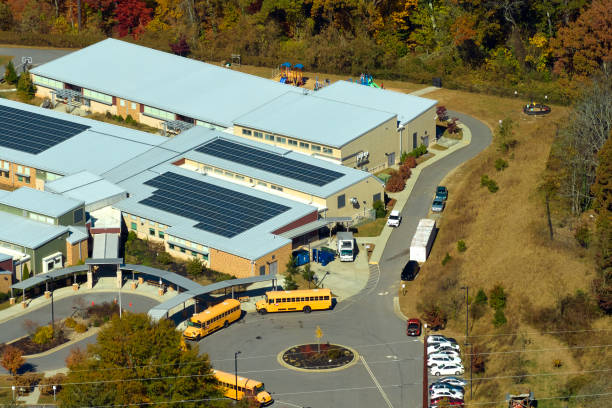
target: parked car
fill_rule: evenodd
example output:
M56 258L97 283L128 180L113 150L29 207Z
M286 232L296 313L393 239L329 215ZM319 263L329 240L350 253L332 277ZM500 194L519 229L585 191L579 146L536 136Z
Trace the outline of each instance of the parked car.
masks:
M460 354L457 350L451 349L440 349L431 354L446 355L455 357L459 357L460 355Z
M464 406L464 402L463 399L458 399L446 397L436 397L438 398L434 398L430 399L430 407L432 408L436 408L439 406L448 406L448 405L459 408Z
M436 354L428 355L427 362L427 366L430 367L442 365L447 364L461 364L461 359L457 357Z
M434 212L441 212L444 210L445 206L445 201L441 199L437 198L435 198L432 204L431 210Z
M402 218L399 211L395 210L392 210L387 220L387 225L391 227L399 227Z
M413 318L414 319L409 319L407 322L407 335L410 336L420 336L421 334L421 322L419 319Z
M410 281L414 280L414 279L418 273L420 268L418 262L414 261L408 261L407 263L402 270L401 275L401 280L404 281Z
M431 375L437 376L444 375L462 375L464 372L464 367L460 364L442 364L444 365L439 365L431 368L430 371Z
M427 346L427 353L428 355L437 351L442 350L448 349L453 350L460 351L460 347L456 344L449 342L443 342L439 343L431 343L433 344Z
M438 379L436 383L447 383L456 386L464 387L467 385L467 381L457 377L453 377L452 376L448 377L443 377L439 379Z
M438 186L436 190L435 197L435 198L439 198L443 200L444 201L446 201L448 197L448 191L446 187L444 186Z
M430 391L437 389L452 389L461 392L463 395L464 391L464 388L462 387L453 386L453 385L446 383L439 383L437 382L430 385L429 388Z
M429 355L428 356L428 366L430 361L433 363L438 362L450 362L458 364L461 364L462 362L461 358L457 355L450 355L438 353L433 353ZM440 364L435 364L438 365Z
M429 335L428 337L427 335L427 340L428 344L434 343L447 342L448 342L448 338L446 336L440 335Z
M463 399L464 394L461 392L455 390L449 389L436 389L438 390L434 390L430 391L430 398L446 397L458 399Z

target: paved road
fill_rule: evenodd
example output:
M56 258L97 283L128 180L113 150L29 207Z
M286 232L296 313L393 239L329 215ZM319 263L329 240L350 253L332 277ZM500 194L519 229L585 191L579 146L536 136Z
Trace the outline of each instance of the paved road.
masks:
M8 47L0 47L0 55L4 55L13 56L13 62L16 67L22 66L22 57L31 57L33 66L37 66L70 53L73 50L49 49L28 48ZM17 72L22 72L19 68Z
M40 326L50 324L51 318L51 310L50 306L34 310L25 315L0 323L0 343L10 341L28 334L28 330L24 322L29 320ZM57 320L70 316L73 312L73 307L82 308L89 306L92 302L99 304L108 301L113 301L117 296L117 292L99 292L95 293L82 294L71 297L59 299L54 302L54 313ZM45 357L36 358L27 360L28 364L38 371L54 370L65 366L65 359L73 348L79 347L85 348L88 343L95 342L97 336L92 336ZM148 297L124 292L122 292L122 302L125 310L131 310L137 313L146 312L160 302ZM5 370L0 367L0 373L6 374Z
M422 343L405 336L405 322L395 315L393 309L393 298L398 292L400 270L408 259L408 247L419 219L427 216L434 189L448 172L476 155L491 143L491 133L486 125L468 116L451 112L471 129L473 143L424 169L402 213L403 224L393 232L382 256L379 276L377 267L372 269L369 283L361 293L339 304L335 310L304 315L299 313L260 316L252 314L230 328L214 334L200 342L200 349L212 356L214 366L224 370L233 371L233 352L240 350L239 371L244 375L264 381L276 400L274 407L420 407L422 403ZM315 341L316 326L320 326L324 334L323 340L350 346L356 349L365 361L341 371L330 373L300 373L280 367L276 359L279 352L295 344Z

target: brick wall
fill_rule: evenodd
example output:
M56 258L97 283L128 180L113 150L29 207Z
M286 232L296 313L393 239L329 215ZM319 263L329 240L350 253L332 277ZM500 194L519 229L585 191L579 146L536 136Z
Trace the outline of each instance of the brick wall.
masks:
M288 244L275 251L260 258L252 265L250 260L212 248L210 248L210 268L217 271L233 275L238 278L242 278L260 275L260 267L264 266L266 275L270 273L270 263L277 262L279 272L283 272L285 266L291 255L291 244Z
M73 245L66 241L66 266L76 265L80 261L85 261L88 256L88 241L86 239L82 241ZM79 258L79 248L80 247L81 255Z
M134 120L139 121L140 119L140 105L141 104L117 97L116 100L116 106L117 114L124 118L130 115Z

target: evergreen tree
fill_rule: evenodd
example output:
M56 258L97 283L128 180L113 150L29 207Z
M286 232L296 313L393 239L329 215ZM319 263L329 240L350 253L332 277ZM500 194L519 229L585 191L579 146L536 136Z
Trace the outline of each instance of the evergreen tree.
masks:
M7 65L5 69L5 73L4 77L6 82L9 84L14 84L18 81L18 77L13 63L11 59Z
M25 264L22 271L22 276L21 281L23 281L29 278L30 276L29 269L27 264Z
M28 100L33 98L36 92L36 88L32 81L30 73L26 69L19 78L17 85L17 89L21 97Z

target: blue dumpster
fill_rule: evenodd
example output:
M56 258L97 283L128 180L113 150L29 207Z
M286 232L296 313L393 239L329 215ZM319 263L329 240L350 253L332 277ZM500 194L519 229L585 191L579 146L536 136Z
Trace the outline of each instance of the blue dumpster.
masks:
M297 250L293 252L293 256L295 260L295 266L299 267L300 266L304 265L310 262L310 256L308 251L306 250Z

